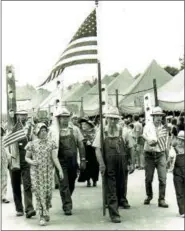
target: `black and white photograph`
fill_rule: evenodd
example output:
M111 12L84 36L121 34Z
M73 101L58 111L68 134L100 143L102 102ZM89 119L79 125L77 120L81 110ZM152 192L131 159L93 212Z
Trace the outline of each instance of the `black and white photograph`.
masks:
M1 77L1 230L184 230L185 202L185 151L184 68L184 1L30 1L5 1L1 1L1 44L2 50Z

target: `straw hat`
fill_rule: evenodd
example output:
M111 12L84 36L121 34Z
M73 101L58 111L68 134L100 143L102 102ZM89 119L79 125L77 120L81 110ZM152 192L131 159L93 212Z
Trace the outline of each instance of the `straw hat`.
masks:
M17 115L28 115L28 111L24 110L20 110L15 113Z
M159 115L164 116L165 115L160 107L154 107L151 114L152 116Z
M59 107L59 109L58 107L55 113L55 117L70 117L71 115L69 111L68 112L67 108L63 107Z
M35 134L38 135L41 129L41 128L45 127L47 130L47 127L45 123L38 123L35 130Z
M180 139L184 140L184 131L180 131L178 134L177 138Z
M90 126L94 128L95 126L95 125L92 121L87 118L83 117L85 118L80 118L79 121L79 123L85 122L90 125Z
M105 112L105 117L110 118L114 118L121 119L121 117L119 113L119 111L117 107L111 107L111 109L110 107L106 113Z

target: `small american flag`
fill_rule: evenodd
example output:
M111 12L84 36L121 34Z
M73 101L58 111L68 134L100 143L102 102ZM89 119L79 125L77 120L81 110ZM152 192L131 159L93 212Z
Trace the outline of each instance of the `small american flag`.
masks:
M52 69L52 70L49 76L40 86L42 86L56 78L63 72L65 68L71 66L81 64L90 64L97 63L97 32L96 13L96 9L94 9L82 24L69 43L67 47L60 57L59 59Z
M162 127L158 129L157 134L158 141L158 145L161 151L162 151L166 150L167 146L168 138L168 130L166 126L162 126Z
M12 130L12 132L5 137L3 141L5 147L6 147L14 143L27 138L27 137L24 131L23 126L20 120L16 123L16 124Z

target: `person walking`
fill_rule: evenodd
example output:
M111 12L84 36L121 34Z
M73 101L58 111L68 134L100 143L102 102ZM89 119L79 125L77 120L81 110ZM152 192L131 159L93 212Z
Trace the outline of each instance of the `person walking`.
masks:
M184 131L180 131L177 136L176 141L175 139L172 143L173 148L174 147L176 154L174 167L173 172L173 178L176 195L177 203L179 211L180 216L184 218L185 212L184 205L185 207L185 155L184 150L185 140L185 136Z
M33 140L32 139L31 135L30 137L31 127L28 127L27 121L28 113L27 111L23 110L20 111L16 112L16 116L17 122L19 119L21 123L26 134L26 138L19 141L18 142L18 147L20 159L20 168L21 169L11 170L11 180L13 192L13 196L16 210L16 216L23 216L24 214L24 210L22 202L21 185L21 181L23 184L24 192L24 196L25 208L26 218L31 218L31 217L36 215L36 212L33 207L32 199L31 182L30 171L30 167L28 163L26 162L25 158L26 152L25 147L29 141Z
M134 172L134 147L133 140L131 136L127 131L123 137L122 128L118 125L120 117L119 113L118 108L111 107L105 116L107 119L108 124L104 129L104 138L103 143L104 149L104 153L101 152L100 129L97 133L93 145L96 149L96 153L98 161L100 166L100 170L105 179L106 185L106 196L110 218L113 223L120 223L121 221L119 212L118 207L128 203L126 199L127 183L128 166L130 161L130 173ZM130 158L128 157L130 153Z
M59 182L59 187L61 199L62 199L64 214L68 216L72 214L72 195L74 191L75 187L75 183L77 176L78 163L77 162L77 153L79 149L80 161L80 166L81 170L84 170L86 166L85 151L83 142L84 138L80 131L78 127L74 125L73 126L69 123L70 119L70 112L64 107L59 107L55 113L55 120L53 121L55 125L55 131L52 135L56 141L58 148L58 156L60 164L63 170L64 175L64 179ZM57 175L59 176L58 170L56 170Z
M99 175L99 165L96 156L95 149L92 145L95 135L95 126L93 122L88 119L82 118L79 121L79 122L81 126L81 131L84 138L83 142L84 142L86 156L86 160L87 162L85 171L81 171L78 180L79 182L83 182L87 181L87 187L91 187L91 179L93 182L93 187L96 187Z
M1 201L2 203L6 203L6 204L10 202L7 198L7 188L8 172L8 166L11 156L10 158L11 154L6 150L8 149L5 149L3 142L3 138L5 135L5 130L3 126L1 124L1 142L0 140L1 144Z
M48 131L47 126L43 123L38 123L36 130L37 139L31 142L29 142L25 148L26 150L26 155L25 159L31 166L31 172L32 188L36 198L37 210L39 211L40 221L41 226L45 225L50 219L49 214L49 210L51 207L52 193L53 175L53 171L54 165L58 170L61 181L63 178L63 172L58 159L57 147L54 141L50 140L47 135Z
M154 175L155 167L157 170L159 182L159 191L158 206L164 208L168 208L168 204L165 201L166 184L167 170L167 161L166 152L168 152L168 130L167 126L163 125L162 124L162 119L165 114L163 113L161 108L159 107L154 107L151 115L153 116L153 122L149 122L145 125L143 133L143 137L145 140L144 148L145 156L145 185L147 197L144 201L145 206L146 205L150 204L151 199L152 201L153 195L152 184Z

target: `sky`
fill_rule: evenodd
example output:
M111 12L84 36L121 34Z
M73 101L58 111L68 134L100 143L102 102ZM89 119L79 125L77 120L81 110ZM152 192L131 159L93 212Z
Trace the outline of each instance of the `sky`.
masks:
M98 24L98 37L100 58L101 62L102 76L116 72L122 72L126 67L133 76L143 72L154 58L162 67L167 65L179 67L179 57L183 55L184 49L184 1L101 1L99 5ZM15 67L15 74L18 85L23 85L27 83L37 86L43 82L49 74L52 68L81 24L92 10L94 6L94 1L2 1L2 78L3 90L5 90L5 66L11 64ZM80 82L97 76L97 69L95 64L80 65L67 68L59 78L63 80L64 86L71 84L78 81ZM56 84L55 80L44 87L54 91Z

